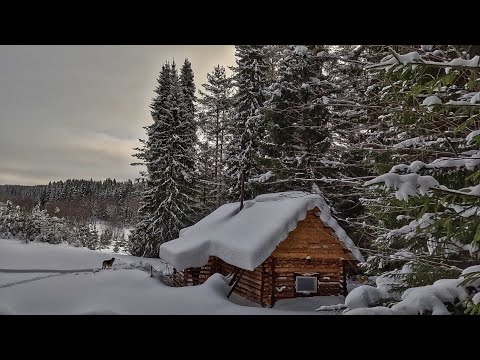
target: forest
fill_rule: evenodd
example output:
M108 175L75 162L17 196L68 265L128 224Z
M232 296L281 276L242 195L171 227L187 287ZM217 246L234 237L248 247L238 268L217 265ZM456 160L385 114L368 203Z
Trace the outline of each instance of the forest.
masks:
M192 225L223 204L251 199L260 194L297 190L322 195L340 224L347 232L366 259L361 271L377 279L376 285L357 292L363 300L356 308L379 306L383 312L388 302L401 303L408 291L452 279L457 286L468 280L472 286L462 285L461 306L472 313L480 312L480 298L475 296L480 278L480 201L480 45L236 45L236 66L228 68L219 63L207 74L207 82L197 89L191 63L187 58L178 69L175 59L162 63L150 109L152 118L138 147L134 149L134 166L141 166L140 178L133 182L69 180L36 187L0 186L0 202L14 195L13 202L36 199L25 206L54 215L57 208L67 220L102 219L134 227L125 247L134 256L157 257L162 243L178 238L181 229Z
M224 203L252 198L259 194L296 190L321 194L328 201L334 214L367 259L362 268L368 275L379 276L381 286L357 291L364 307L385 299L399 300L405 290L433 284L444 279L453 279L457 287L467 272L471 281L479 281L479 259L480 221L478 217L480 146L479 116L480 108L479 45L367 45L345 46L309 45L238 45L236 49L236 66L231 68L232 76L221 63L209 73L197 96L190 62L186 59L178 72L175 61L164 63L157 80L156 96L151 103L152 124L146 128L146 138L135 155L146 168L141 174L145 182L138 221L128 244L131 253L138 256L157 257L160 244L177 238L181 229L191 225ZM471 288L461 298L465 307L480 310Z

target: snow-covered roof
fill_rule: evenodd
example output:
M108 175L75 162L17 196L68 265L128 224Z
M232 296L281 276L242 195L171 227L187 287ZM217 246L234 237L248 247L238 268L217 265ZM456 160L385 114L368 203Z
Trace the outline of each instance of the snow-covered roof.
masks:
M244 208L239 212L239 203L230 203L222 206L196 224L181 231L179 238L162 244L160 248L160 257L180 270L190 267L201 267L207 263L209 256L216 256L228 263L247 270L253 270L269 257L277 245L287 238L289 233L296 228L298 222L305 219L308 211L317 207L320 211L320 218L324 224L332 228L337 236L360 262L364 261L363 257L345 232L331 215L329 207L322 196L300 192L284 192L257 196L254 200L244 201Z

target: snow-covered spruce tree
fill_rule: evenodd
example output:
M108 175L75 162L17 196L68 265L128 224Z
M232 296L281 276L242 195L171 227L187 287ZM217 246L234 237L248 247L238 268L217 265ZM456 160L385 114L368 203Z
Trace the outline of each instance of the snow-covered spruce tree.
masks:
M113 242L114 246L113 251L116 252L117 252L124 249L126 244L125 237L124 233L122 229L114 229L113 234Z
M233 88L232 79L226 75L224 66L216 65L212 73L207 73L207 83L201 85L205 89L199 91L200 95L199 100L200 108L198 116L199 127L202 139L202 143L199 147L199 155L202 159L201 164L205 171L202 181L202 191L205 192L204 196L204 205L207 211L222 204L225 196L224 172L225 170L224 161L226 144L230 142L229 130L232 102L232 96ZM213 167L205 168L206 158L213 159Z
M120 246L118 242L116 241L114 241L114 246L113 251L116 253L120 251Z
M328 111L324 103L316 100L325 96L323 93L327 86L332 87L322 78L321 63L316 55L319 50L316 46L292 46L286 46L279 62L276 81L267 88L268 99L265 103L264 112L265 116L266 136L262 144L268 157L262 160L263 168L274 173L267 185L271 189L279 190L294 189L303 189L310 190L314 178L313 171L314 166L320 165L319 160L323 155L330 145L330 133L327 125Z
M18 205L14 205L11 201L7 201L6 206L2 210L0 221L0 235L4 238L14 238L25 239L25 224L26 216L25 214Z
M180 75L180 81L184 111L182 120L188 135L185 136L186 141L192 142L188 145L188 149L194 149L197 141L197 127L195 119L195 104L196 100L195 93L196 90L194 80L194 74L189 60L185 59L184 63L181 68Z
M376 152L375 144L382 136L382 132L377 130L378 116L384 113L384 109L377 105L376 97L370 95L370 89L375 88L378 80L364 70L366 66L381 59L385 53L385 46L357 45L339 45L334 46L318 46L315 50L321 71L319 94L316 101L325 105L328 110L328 127L331 143L312 168L316 182L324 195L331 202L332 212L336 214L342 227L356 240L357 245L367 248L373 238L370 217L362 202L369 190L362 187L366 177L374 175L374 163L370 160Z
M385 129L383 143L385 151L376 158L376 169L381 175L365 184L391 188L395 191L384 191L378 200L371 203L370 209L378 220L378 236L373 254L367 261L368 268L372 273L390 271L399 282L398 289L431 284L440 278L456 278L464 268L479 263L480 219L479 215L480 195L480 140L478 136L480 121L480 67L478 54L471 54L453 46L423 46L406 54L390 49L390 55L369 69L382 83L378 99L388 114L381 117Z
M265 45L262 49L265 61L267 64L266 83L271 84L275 82L277 75L278 70L278 66L282 57L282 53L286 46L284 45Z
M43 230L49 226L50 219L46 211L40 209L41 206L39 202L32 210L29 214L26 214L26 240L31 241L39 240L42 241L41 234Z
M237 45L236 50L236 66L232 68L234 72L234 79L237 90L234 100L231 133L233 138L228 147L226 157L226 172L225 176L228 194L231 199L238 200L241 195L242 182L244 186L244 198L255 196L255 182L250 182L251 179L257 178L260 173L259 160L262 156L259 143L265 134L264 119L260 111L265 100L263 92L266 86L268 67L265 58L262 45Z
M181 110L180 122L178 132L182 134L184 143L182 147L183 156L181 156L184 169L179 171L185 179L182 180L181 187L185 197L184 199L185 203L180 206L185 215L180 216L185 226L189 226L199 220L203 217L201 211L202 207L200 198L201 186L198 181L197 156L197 145L198 141L197 132L198 128L196 116L196 106L195 104L197 100L195 95L196 89L194 81L194 74L189 60L185 59L184 63L181 68L179 80L181 94L180 101L182 109Z
M150 257L158 257L159 248L161 244L177 237L181 228L188 226L192 223L195 217L195 208L197 199L194 163L195 158L190 120L193 120L183 97L183 93L175 65L166 63L163 67L158 80L158 85L155 91L157 95L151 105L151 112L154 123L146 128L148 139L142 142L144 146L139 150L135 156L143 161L147 168L146 173L141 173L145 180L145 190L142 195L142 205L139 211L141 219L136 226L129 239L128 249L132 255Z
M74 229L72 234L79 242L81 246L86 247L92 250L96 250L99 249L99 239L98 232L95 226L88 224L82 223L77 225Z
M199 141L197 145L197 163L196 165L197 175L199 182L199 200L202 208L200 212L203 216L208 215L216 206L217 199L215 191L218 185L213 180L215 177L215 149L210 145L208 141Z
M111 244L113 239L113 236L114 228L110 226L107 226L100 235L99 238L99 243L98 248L100 249L104 249L108 248Z

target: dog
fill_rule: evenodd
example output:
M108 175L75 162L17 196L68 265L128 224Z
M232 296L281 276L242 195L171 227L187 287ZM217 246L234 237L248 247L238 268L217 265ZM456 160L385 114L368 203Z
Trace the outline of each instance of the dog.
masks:
M114 256L112 259L103 261L102 265L102 269L104 269L108 267L110 267L111 268L113 263L115 259Z

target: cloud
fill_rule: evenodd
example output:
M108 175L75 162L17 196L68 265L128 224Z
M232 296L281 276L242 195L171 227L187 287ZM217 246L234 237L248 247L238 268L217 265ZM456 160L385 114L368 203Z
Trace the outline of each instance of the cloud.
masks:
M153 96L157 77L163 63L174 58L179 68L185 57L189 58L194 69L197 88L206 81L206 75L217 63L228 67L234 64L234 46L198 46L0 46L0 161L0 184L44 184L50 181L72 178L103 179L108 177L123 180L138 177L139 168L130 166L136 159L132 157L134 147L139 146L138 138L144 138L143 127L151 123L149 105Z

